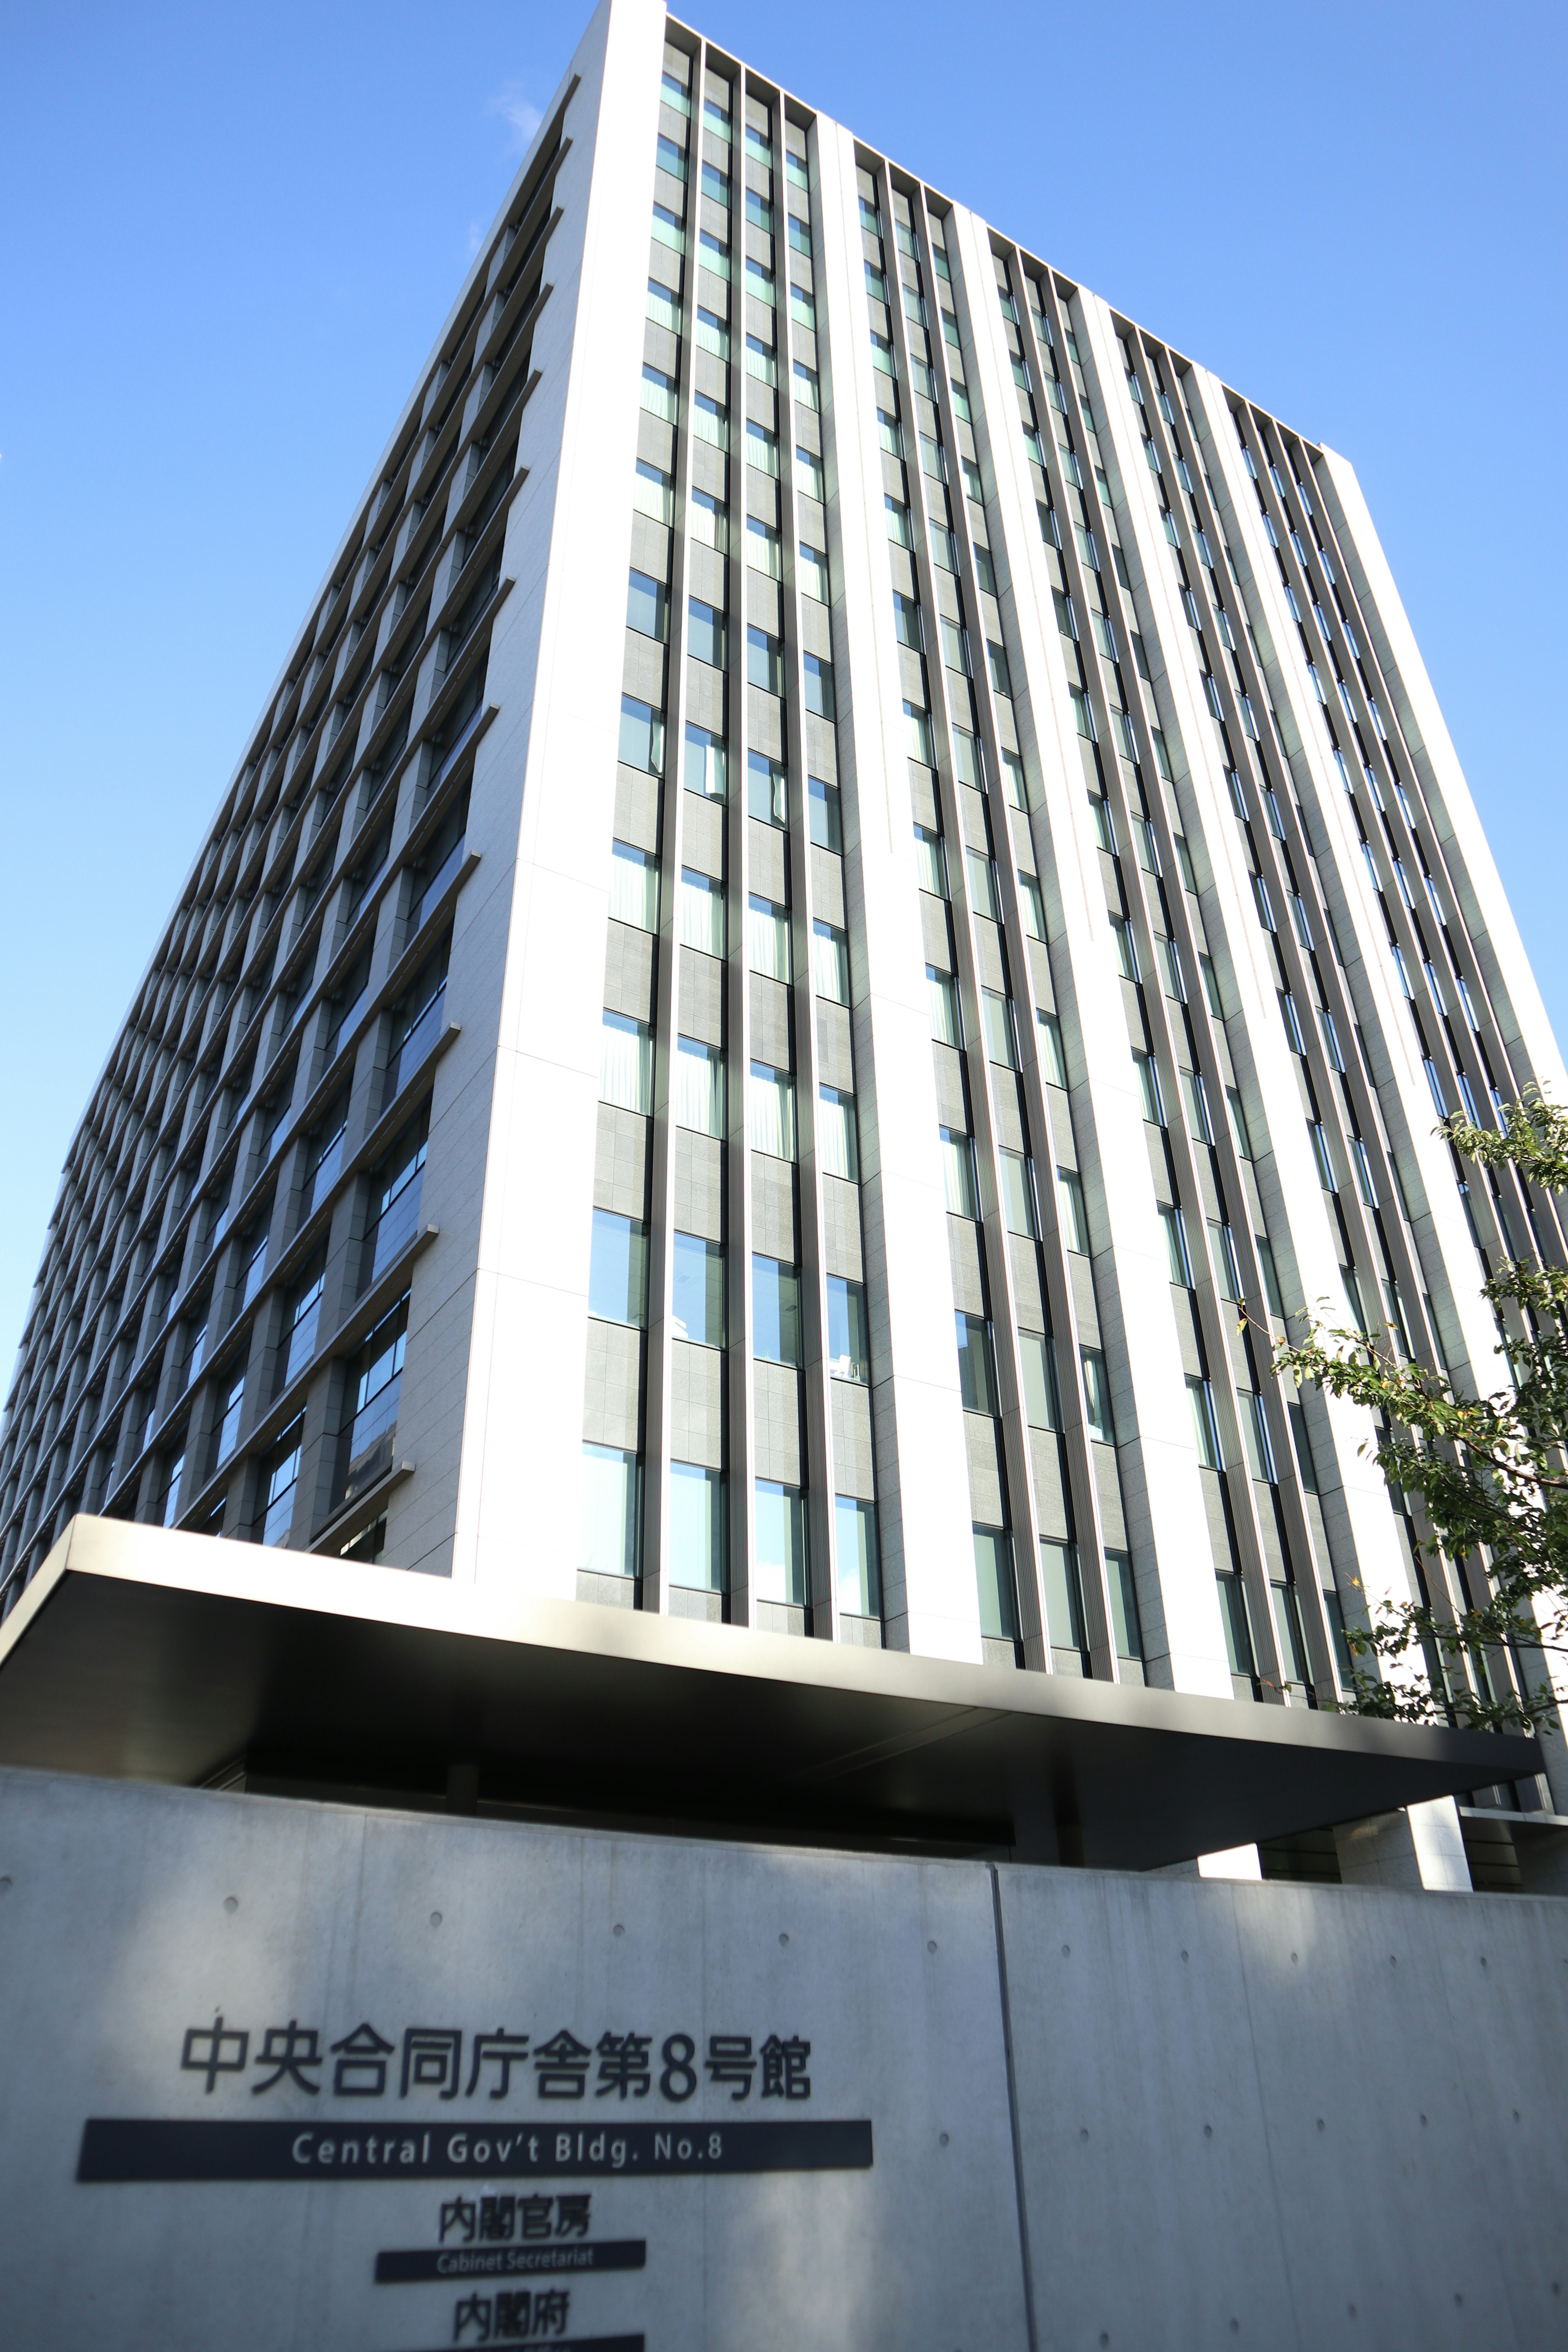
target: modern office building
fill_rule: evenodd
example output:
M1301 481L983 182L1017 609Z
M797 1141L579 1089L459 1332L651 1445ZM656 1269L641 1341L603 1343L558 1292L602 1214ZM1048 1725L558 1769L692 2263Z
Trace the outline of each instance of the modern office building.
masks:
M9 1398L0 1464L0 1574L9 1609L72 1513L99 1513L488 1587L1018 1669L1308 1707L1343 1695L1347 1627L1385 1592L1460 1606L1363 1452L1365 1416L1275 1379L1270 1345L1292 1318L1384 1328L1402 1354L1489 1386L1500 1337L1479 1285L1504 1254L1565 1255L1552 1203L1466 1170L1434 1128L1456 1108L1484 1119L1563 1065L1352 467L918 176L641 0L605 0L453 306L237 762L72 1141Z

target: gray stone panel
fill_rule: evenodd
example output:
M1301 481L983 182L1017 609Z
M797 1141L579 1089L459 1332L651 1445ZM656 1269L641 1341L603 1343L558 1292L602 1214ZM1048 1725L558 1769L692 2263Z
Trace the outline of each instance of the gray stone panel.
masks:
M790 1264L798 1264L799 1251L795 1209L795 1171L792 1163L763 1154L751 1154L752 1244L754 1252Z
M651 853L657 853L659 844L660 786L658 779L645 772L622 765L617 768L615 828L616 837Z
M613 1105L598 1106L594 1205L626 1216L647 1218L651 1121L639 1115Z
M859 1384L836 1380L828 1383L832 1425L832 1452L834 1493L869 1501L875 1498L874 1456L869 1389Z
M725 725L725 684L723 673L705 662L689 659L687 665L687 717L689 722L721 734ZM685 759L683 744L679 749L680 758Z
M820 997L815 1000L817 1031L819 1083L853 1093L855 1083L848 1009Z
M921 894L921 916L926 962L940 971L951 973L955 969L947 905L926 891Z
M968 1220L951 1215L947 1219L954 1310L978 1316L986 1314L986 1294L979 1225Z
M973 925L975 942L975 964L977 975L983 986L1002 992L1005 992L1006 978L1001 946L999 929L995 923L976 915Z
M1070 1540L1074 1523L1060 1440L1050 1432L1032 1430L1030 1433L1031 1460L1035 1482L1039 1536L1047 1539L1060 1542Z
M626 648L623 673L623 691L661 708L663 704L666 653L663 644L628 629L626 634Z
M642 1022L651 1023L653 1016L654 974L654 940L649 932L613 920L607 925L605 993L605 1008Z
M723 1006L724 966L715 958L684 946L680 950L680 967L678 1022L679 1033L705 1044L721 1046L724 1042Z
M725 1361L724 1351L674 1340L671 1347L671 1459L718 1469L723 1467L726 1417L723 1372Z
M589 1318L583 1434L586 1443L638 1450L640 1444L640 1404L644 1335L638 1329Z
M776 904L787 903L788 895L785 834L779 828L749 817L747 851L751 889Z
M967 1452L972 1514L973 1524L1002 1528L1008 1524L1005 1475L1002 1459L1000 1423L984 1415L966 1412L963 1416Z
M758 1360L754 1366L754 1460L755 1476L797 1487L803 1485L801 1427L801 1375L792 1368Z
M1091 1442L1089 1451L1093 1464L1101 1525L1106 1547L1115 1549L1127 1549L1127 1534L1114 1448Z
M843 883L843 860L840 856L814 844L811 852L811 884L816 917L839 929L847 928Z
M1048 1319L1041 1282L1038 1245L1028 1238L1012 1234L1008 1238L1016 1307L1020 1329L1042 1333L1047 1328Z
M716 1242L725 1238L723 1163L726 1146L718 1139L679 1128L674 1132L673 1211L675 1228Z
M692 793L686 795L683 807L682 846L682 864L704 875L721 879L724 872L724 808L722 803Z
M784 984L754 972L750 975L751 1013L751 1048L752 1058L779 1068L793 1067L791 1024L791 992Z
M847 1181L826 1174L822 1179L823 1204L823 1244L825 1270L855 1281L864 1279L858 1187Z
M969 1116L962 1055L957 1049L934 1041L931 1048L935 1074L939 1123L965 1133L969 1131Z

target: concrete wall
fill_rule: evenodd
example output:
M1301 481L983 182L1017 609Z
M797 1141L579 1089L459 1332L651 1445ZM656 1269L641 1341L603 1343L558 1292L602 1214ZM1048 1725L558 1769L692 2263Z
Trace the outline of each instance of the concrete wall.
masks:
M13 1772L0 1775L0 2175L6 2223L0 2265L7 2342L58 2347L366 2347L499 2340L500 2294L568 2293L563 2337L665 2346L975 2351L1050 2345L1560 2344L1563 2338L1566 1909L1548 1902L824 1856L414 1816ZM442 2212L490 2194L591 2198L587 2243L644 2242L643 2268L376 2284L378 2252L440 2253ZM221 2127L206 2145L286 2178L78 2180L87 2117L177 2119ZM712 2035L809 2041L809 2096L742 2099L705 2077L688 2103L664 2044L687 2034L702 2072ZM388 2048L381 2097L336 2095L333 2045L366 2021ZM409 2028L463 2032L458 2080L398 2093ZM543 2100L531 2053L564 2025L586 2049L582 2101ZM603 2035L649 2036L647 2091L597 2095ZM531 2036L504 2099L490 2059L469 2093L477 2033ZM872 2161L811 2169L813 2138L842 2156L853 2138L821 2126L869 2123ZM784 2126L771 2170L730 2170L754 2125ZM290 2022L321 2059L264 2088ZM588 2148L582 2172L553 2169L561 2130ZM531 2138L537 2178L516 2177Z

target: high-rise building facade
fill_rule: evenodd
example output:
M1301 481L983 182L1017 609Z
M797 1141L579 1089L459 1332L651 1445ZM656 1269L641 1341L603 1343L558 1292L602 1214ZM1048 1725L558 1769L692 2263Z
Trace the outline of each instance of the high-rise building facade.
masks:
M0 1454L0 1573L8 1607L73 1511L101 1512L521 1591L1028 1669L1308 1706L1343 1695L1347 1627L1384 1593L1462 1606L1363 1454L1365 1415L1275 1379L1270 1346L1290 1318L1386 1328L1398 1351L1488 1387L1500 1336L1479 1285L1502 1255L1564 1255L1552 1204L1466 1171L1434 1129L1454 1109L1482 1119L1563 1069L1450 742L1352 468L1021 246L642 0L604 0L414 390L237 766L73 1139L23 1341Z

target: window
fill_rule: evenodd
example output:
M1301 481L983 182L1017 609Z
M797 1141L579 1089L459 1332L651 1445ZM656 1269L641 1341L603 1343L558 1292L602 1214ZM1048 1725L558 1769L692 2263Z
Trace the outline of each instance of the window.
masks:
M776 386L777 377L776 352L771 340L766 341L749 332L746 336L746 370L750 376L770 386Z
M725 616L722 610L693 597L689 600L688 647L693 658L707 665L721 669L726 666L727 657Z
M1243 1389L1238 1394L1243 1438L1252 1479L1270 1485L1277 1483L1274 1455L1262 1398L1251 1391Z
M696 312L696 340L699 347L710 352L721 361L728 362L730 354L730 340L727 318L717 311L700 305ZM729 276L730 257L727 245L704 231L700 236L700 260L717 275L725 278Z
M1108 1589L1110 1601L1113 1634L1119 1659L1127 1661L1139 1660L1142 1655L1140 1618L1131 1556L1126 1553L1108 1550L1105 1555Z
M968 633L963 625L939 614L938 623L945 667L965 677L973 675Z
M923 637L921 610L917 602L895 590L893 597L896 637L901 644L917 653L923 652Z
M1190 1405L1198 1459L1202 1465L1215 1472L1223 1470L1224 1465L1211 1383L1205 1379L1190 1375L1185 1383Z
M1244 1160L1251 1160L1253 1156L1249 1133L1245 1109L1239 1093L1236 1088L1227 1087L1226 1090L1227 1107L1237 1155Z
M1125 918L1110 913L1109 919L1113 934L1118 969L1122 979L1135 983L1140 977L1134 940Z
M309 1139L307 1169L300 1220L302 1225L329 1196L340 1174L347 1109L346 1097L340 1097Z
M1079 1569L1076 1544L1055 1542L1040 1538L1041 1570L1048 1639L1053 1650L1075 1652L1083 1659L1087 1654Z
M978 1213L973 1146L966 1132L943 1127L939 1129L943 1171L945 1204L948 1213L973 1221Z
M1224 1022L1224 1013L1215 968L1209 954L1200 952L1198 960L1205 997L1210 1015L1215 1020Z
M1046 1083L1066 1089L1068 1083L1062 1033L1058 1017L1054 1012L1037 1008L1037 1041Z
M258 1539L265 1546L285 1542L290 1531L302 1441L303 1419L297 1420L273 1447L264 1473Z
M795 400L814 411L821 409L818 374L801 362L797 361L793 364Z
M879 407L877 414L879 442L882 450L895 458L902 459L903 448L900 425L897 415Z
M1086 1255L1089 1254L1089 1239L1081 1181L1078 1173L1070 1168L1058 1165L1057 1172L1060 1227L1064 1244L1070 1251Z
M994 921L1000 919L993 861L983 852L966 847L965 856L966 882L972 908L975 915Z
M784 765L752 751L748 755L748 811L750 815L760 822L783 828L787 824L787 780Z
M1080 736L1091 742L1097 740L1092 712L1086 695L1079 687L1069 683L1069 693L1077 730Z
M849 1003L849 971L847 934L820 919L814 920L812 950L813 985L816 995L841 1004Z
M803 1607L809 1598L805 1499L800 1490L759 1478L754 1485L756 1592L759 1600L791 1606Z
M1009 667L1005 647L994 642L987 642L987 659L992 688L998 695L1010 698L1012 694Z
M997 1411L997 1391L991 1328L985 1319L960 1313L954 1316L962 1402L965 1411L994 1416Z
M788 982L792 976L790 922L788 908L753 894L749 897L747 928L750 971L778 982Z
M657 859L648 853L616 839L613 844L609 911L612 919L648 931L658 929L658 873Z
M674 423L678 413L678 390L675 378L650 365L645 364L642 370L641 407L663 421Z
M1012 1562L1011 1539L1006 1530L973 1527L973 1534L981 1632L984 1638L1014 1642L1017 1640L1017 1616Z
M1053 1339L1049 1337L1024 1331L1019 1336L1026 1420L1031 1427L1054 1431L1060 1430L1061 1421Z
M1004 1212L1008 1231L1026 1238L1038 1238L1038 1225L1032 1160L1026 1155L1004 1150L1000 1153L1000 1162Z
M1254 1238L1268 1312L1278 1319L1283 1320L1285 1315L1274 1256L1269 1240L1262 1234L1255 1234Z
M629 572L626 616L626 625L635 632L662 641L668 636L667 591L664 583L634 569Z
M362 1247L360 1286L362 1291L383 1274L417 1232L427 1145L429 1107L427 1102L416 1119L396 1140L371 1178L370 1219Z
M603 1015L600 1100L646 1115L651 1110L652 1043L647 1024L606 1010Z
M820 503L825 499L825 485L821 458L804 446L796 446L795 463L799 487L802 492Z
M816 1138L818 1160L824 1172L851 1181L858 1181L857 1124L853 1093L824 1086L819 1087Z
M1232 1303L1240 1303L1243 1296L1238 1262L1232 1228L1227 1222L1208 1221L1207 1230L1219 1293L1222 1298Z
M1000 751L1005 796L1012 806L1026 813L1028 805L1026 776L1022 760L1017 752L1003 748Z
M1114 1444L1115 1441L1105 1358L1100 1349L1082 1348L1080 1351L1084 1394L1086 1426L1091 1440L1107 1444Z
M758 1360L798 1367L803 1361L799 1280L796 1267L766 1256L752 1255L752 1316L753 1352Z
M961 1049L963 1043L962 1023L955 978L928 964L926 970L933 1040Z
M705 954L722 959L725 953L725 904L723 886L720 880L693 869L682 868L679 898L679 933L681 944Z
M880 1618L879 1558L875 1503L871 1501L840 1496L834 1498L838 1602L841 1614L875 1619Z
M1338 1192L1337 1177L1324 1129L1318 1121L1309 1120L1308 1125L1321 1185L1325 1192L1334 1193Z
M1206 1089L1202 1074L1183 1068L1179 1074L1190 1135L1196 1143L1212 1146L1215 1139L1206 1095Z
M782 543L779 532L755 516L748 518L746 527L746 557L748 567L773 580L782 577Z
M691 431L694 437L725 452L729 446L729 420L728 408L703 394L693 394L691 404ZM644 367L645 384L649 371Z
M803 658L805 706L806 711L830 720L837 717L833 664L807 652Z
M772 695L782 696L784 689L784 651L782 640L753 625L749 625L747 631L747 674L749 683Z
M1302 1486L1305 1492L1316 1494L1319 1490L1313 1456L1303 1408L1299 1402L1291 1402L1288 1409L1289 1422Z
M237 1441L243 1408L245 1376L242 1370L228 1387L214 1445L212 1463L214 1469L232 1454Z
M839 788L836 785L817 777L808 777L808 799L810 838L814 844L835 853L842 852L842 828Z
M656 774L662 774L664 753L664 716L649 704L636 698L622 695L618 756L621 762L633 768Z
M673 1235L672 1269L672 1328L675 1337L695 1345L721 1349L725 1343L724 1256L722 1244L678 1231Z
M694 1132L721 1139L725 1132L725 1090L722 1050L682 1035L678 1040L674 1075L675 1124Z
M1253 1654L1245 1595L1238 1579L1233 1572L1216 1572L1216 1583L1230 1671L1234 1678L1249 1682L1253 1679Z
M922 706L905 699L902 706L906 727L906 750L908 757L927 767L934 765L931 730L929 714Z
M948 896L944 846L941 834L917 824L913 828L917 875L920 887L931 895L945 900Z
M746 426L745 447L748 464L766 475L776 478L779 471L777 436L773 432L753 420L748 420Z
M646 1321L647 1231L646 1223L595 1208L593 1222L588 1313L594 1318L642 1328Z
M862 1285L841 1276L827 1276L827 1370L829 1377L864 1384L869 1381L869 1349L865 1291Z
M1010 999L998 992L983 989L981 992L983 1015L988 1060L1011 1069L1018 1067L1018 1058L1014 1008Z
M578 1565L586 1572L631 1578L638 1574L640 1552L640 1460L634 1452L584 1444L582 1465L582 1514Z
M298 1284L291 1296L286 1314L286 1336L275 1393L279 1392L301 1374L314 1357L324 1283L324 1271L319 1266Z
M725 1483L721 1472L692 1464L675 1462L670 1466L670 1581L683 1588L721 1592L727 1588Z
M410 1300L407 1292L381 1320L350 1362L340 1454L339 1502L348 1502L366 1490L392 1468Z
M685 732L684 789L722 802L727 796L727 751L722 740L709 730L688 722Z
M1173 941L1163 933L1154 933L1154 942L1165 994L1179 1003L1186 1003L1186 994L1180 966L1179 952Z
M1151 1055L1140 1049L1132 1048L1132 1056L1138 1079L1143 1118L1150 1123L1163 1129L1165 1120L1157 1067Z
M904 503L885 493L884 501L888 535L892 543L905 549L912 548L912 537L909 508Z
M648 278L647 290L647 315L652 320L672 333L679 332L679 299L678 291L656 278Z
M634 487L634 508L668 528L673 520L673 481L670 474L645 460L637 459Z
M794 1083L792 1073L752 1060L748 1088L748 1129L751 1149L792 1162L797 1158Z
M695 488L690 493L689 535L693 541L710 546L719 553L727 553L729 546L728 506L726 501L711 493Z
M828 563L826 554L802 541L799 547L799 583L802 593L826 605L831 602Z
M1170 1282L1186 1290L1193 1288L1193 1275L1186 1243L1184 1222L1179 1205L1169 1203L1159 1203L1159 1214L1166 1241Z

